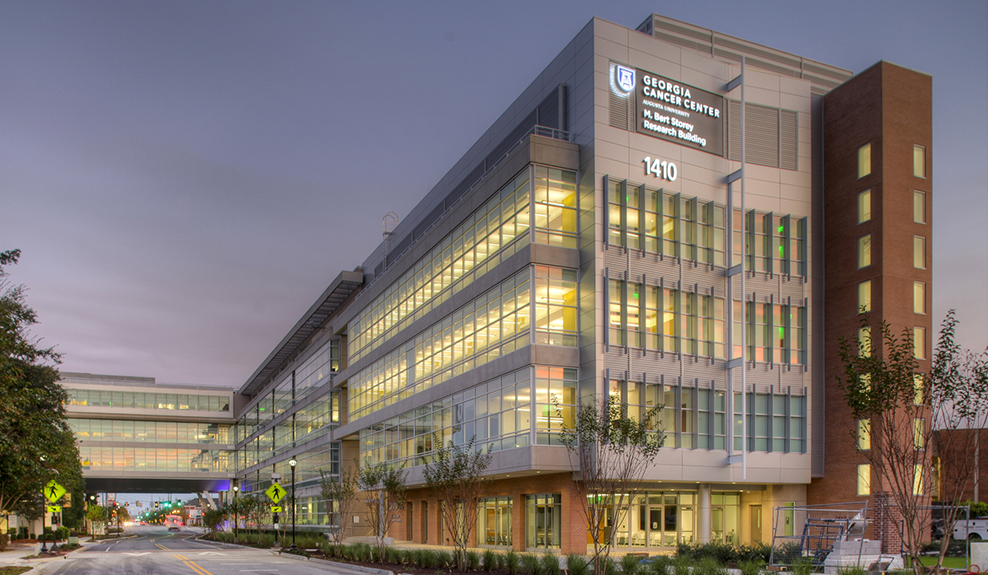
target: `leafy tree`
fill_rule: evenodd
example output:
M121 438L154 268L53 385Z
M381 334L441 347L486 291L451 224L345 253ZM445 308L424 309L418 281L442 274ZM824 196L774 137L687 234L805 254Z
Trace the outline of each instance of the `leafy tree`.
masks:
M362 491L367 492L368 496L365 500L367 504L372 524L375 525L379 554L379 561L384 562L385 538L391 527L398 518L398 513L403 509L406 502L406 472L401 468L391 468L383 464L365 466L361 471L358 481L358 486Z
M938 342L934 355L932 367L923 390L931 413L930 417L932 424L922 440L925 446L935 446L938 456L951 462L942 477L935 477L941 502L956 505L977 480L981 462L981 430L988 428L988 349L976 354L960 347L955 336L957 321L954 310L950 310L942 323ZM952 533L959 516L960 506L948 505L943 508L944 533ZM949 545L949 537L942 537L937 567L941 567Z
M930 494L936 485L942 502L957 503L969 486L978 462L969 460L978 450L978 430L988 427L988 350L980 354L973 354L960 348L955 339L956 317L952 309L943 321L929 374L920 372L910 329L904 329L901 337L896 337L887 323L882 321L873 336L867 315L862 317L862 340L839 339L839 354L845 370L838 380L855 423L851 438L871 465L872 492L886 496L902 519L904 546L911 558L917 575L921 573L920 557L931 519ZM932 456L933 447L951 459L949 482L937 476ZM958 507L948 506L944 508L944 532L951 533L958 516ZM938 562L941 566L949 543L945 537ZM862 449L861 433L866 433L866 449ZM861 431L859 421L867 421L866 427Z
M87 519L91 522L93 534L105 534L105 527L108 517L107 511L105 507L98 505L92 504L88 506L87 515Z
M203 516L203 524L206 529L211 532L216 532L220 524L227 519L228 516L232 515L232 510L229 505L221 509L210 509L205 512Z
M321 471L321 493L327 505L327 512L330 516L330 525L334 524L333 519L335 519L336 530L333 534L336 548L336 555L340 556L342 552L342 543L346 529L351 525L353 505L356 501L358 486L358 474L351 470L345 470L340 473L339 477L328 475Z
M58 383L59 373L55 366L60 362L60 355L51 348L40 347L38 339L31 336L29 328L37 323L37 314L25 303L25 286L11 284L3 267L16 263L20 255L19 250L0 252L0 412L3 416L0 420L0 511L11 511L30 493L39 493L48 480L57 479L68 491L77 491L82 485L81 468L73 434L68 426L64 406L68 395Z
M444 524L447 532L454 545L457 568L464 572L468 570L467 548L472 540L473 529L477 522L477 507L478 499L490 486L491 480L483 475L492 461L491 454L476 446L474 437L465 445L457 446L451 441L445 446L437 436L433 442L440 447L435 452L433 462L427 464L424 471L427 488L440 501Z
M608 396L601 401L594 395L579 404L572 427L564 426L561 436L562 443L568 448L577 476L575 483L576 499L582 507L594 547L593 562L595 575L604 575L617 530L612 530L605 541L606 525L623 523L631 501L644 490L644 478L662 444L663 436L659 423L662 406L656 406L635 417L630 417L626 407Z

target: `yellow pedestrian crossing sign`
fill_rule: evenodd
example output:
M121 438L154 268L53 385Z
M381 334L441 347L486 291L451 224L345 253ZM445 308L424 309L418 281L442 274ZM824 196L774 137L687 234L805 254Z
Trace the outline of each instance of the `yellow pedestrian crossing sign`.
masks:
M47 507L47 512L53 513L57 513L61 512L61 506L55 505L50 505L45 507Z
M60 499L66 492L64 487L54 480L50 480L45 486L43 490L43 495L50 501L54 503Z
M276 481L264 492L272 501L272 502L277 503L285 496L286 492Z
M270 509L271 512L275 513L282 512L283 510L281 506L271 506Z

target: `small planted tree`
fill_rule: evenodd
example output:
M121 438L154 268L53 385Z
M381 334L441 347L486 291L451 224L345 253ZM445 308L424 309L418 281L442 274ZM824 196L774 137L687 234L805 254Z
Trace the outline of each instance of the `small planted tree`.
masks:
M629 417L626 406L608 397L602 400L594 396L580 403L572 427L565 426L561 435L562 443L568 448L577 478L575 482L577 497L585 516L594 549L592 560L595 575L604 575L617 530L611 530L609 537L604 537L609 515L617 525L625 519L630 502L644 490L644 478L662 444L663 436L660 426L661 405L646 410L637 417Z
M392 525L399 519L399 512L403 509L406 502L406 473L403 468L392 468L382 464L365 467L361 470L358 485L361 491L367 492L368 496L365 500L368 506L369 514L372 523L375 527L378 546L378 560L384 562L385 538Z
M872 339L867 317L862 318L862 340L855 344L845 338L840 341L840 352L845 370L840 382L854 419L866 422L866 448L862 448L860 424L855 426L851 437L871 465L871 472L880 490L888 494L902 518L904 543L918 575L921 566L919 562L931 517L929 494L936 491L944 504L941 528L946 535L952 533L961 508L956 505L977 480L980 469L980 431L988 427L988 350L976 354L961 348L955 337L957 321L954 310L950 310L943 322L929 373L920 373L910 332L906 329L901 337L895 337L888 325L882 322L877 336ZM945 477L938 477L933 460L933 450L950 463L944 466ZM942 537L937 568L942 566L950 538Z
M327 475L321 471L321 493L326 503L331 525L335 523L336 529L333 533L337 556L341 556L344 534L352 521L353 506L356 501L358 486L358 474L352 471L345 470L340 473L339 477Z
M477 522L477 508L478 498L485 493L492 481L484 475L491 462L492 456L481 447L476 445L474 437L466 444L457 446L451 441L445 446L438 437L433 443L439 446L434 455L434 461L425 465L424 474L428 489L443 504L440 506L447 533L454 544L456 566L461 571L466 571L468 567L467 548L472 539L473 529Z

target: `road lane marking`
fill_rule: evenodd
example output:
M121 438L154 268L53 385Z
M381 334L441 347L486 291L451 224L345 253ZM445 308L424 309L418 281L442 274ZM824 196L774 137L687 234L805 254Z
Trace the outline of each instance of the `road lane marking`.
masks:
M198 575L214 575L194 562L192 561L183 561L186 565L193 569Z
M170 551L170 549L158 543L155 543L156 546L163 550Z
M131 556L140 556L150 554L150 552L145 552L133 553L129 552L124 554Z

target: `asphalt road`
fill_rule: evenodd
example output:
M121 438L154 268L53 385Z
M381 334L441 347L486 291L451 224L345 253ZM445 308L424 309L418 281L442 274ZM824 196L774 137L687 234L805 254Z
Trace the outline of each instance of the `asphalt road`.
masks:
M331 572L340 575L367 575L346 569L283 557L269 551L196 541L197 533L187 531L169 532L163 527L149 527L128 528L128 534L137 536L89 546L84 550L72 554L64 561L53 561L45 564L40 570L46 575L271 575L279 574L324 575Z

